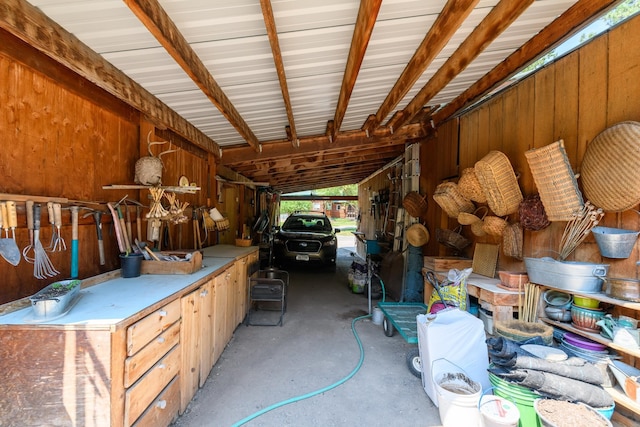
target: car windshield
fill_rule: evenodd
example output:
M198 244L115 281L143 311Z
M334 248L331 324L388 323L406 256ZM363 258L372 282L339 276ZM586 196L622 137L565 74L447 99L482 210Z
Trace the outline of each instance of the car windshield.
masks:
M298 231L321 232L330 232L332 228L330 221L326 218L315 216L291 216L286 219L281 229L288 231Z

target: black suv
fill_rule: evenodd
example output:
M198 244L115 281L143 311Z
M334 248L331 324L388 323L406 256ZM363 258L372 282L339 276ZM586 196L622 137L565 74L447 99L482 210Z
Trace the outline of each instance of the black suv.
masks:
M328 217L323 213L312 213L294 213L289 216L274 236L273 245L273 252L276 265L282 266L288 263L318 263L335 267L337 250L337 240L335 234L341 230L334 229Z

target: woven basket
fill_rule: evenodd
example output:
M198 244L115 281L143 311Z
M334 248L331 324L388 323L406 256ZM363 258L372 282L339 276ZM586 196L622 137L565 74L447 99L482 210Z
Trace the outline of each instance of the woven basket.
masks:
M428 205L427 203L426 196L422 196L417 192L413 191L406 194L402 201L402 205L408 214L413 217L418 218L427 212Z
M483 221L483 229L485 233L494 236L502 236L504 230L508 223L505 219L495 216L486 216Z
M449 217L458 219L457 218L460 212L465 212L472 213L476 206L468 199L463 196L459 191L456 183L450 182L445 182L438 185L434 193L433 198L440 207L446 212Z
M538 231L543 229L550 225L550 221L549 221L545 211L544 206L538 194L531 195L524 198L519 207L519 216L521 225L525 229L533 231Z
M482 220L471 224L470 228L472 233L476 236L478 237L482 237L487 235L486 231L484 229L484 220Z
M564 140L560 140L541 148L525 151L525 156L528 162L542 202L549 221L570 221L577 212L581 210L584 204L575 175L572 170L564 148Z
M482 221L488 210L487 206L480 206L472 213L465 212L461 212L458 216L458 220L459 224L464 225L471 225L476 222ZM478 215L481 210L485 210L484 214L481 219Z
M508 157L503 153L499 151L491 151L476 163L474 169L479 182L486 196L488 207L498 216L505 216L516 212L523 197L514 172Z
M436 240L441 244L458 252L462 250L471 244L471 241L467 239L459 233L462 227L459 227L454 230L436 228Z
M458 181L458 189L463 196L472 201L480 203L486 203L487 199L485 194L476 175L474 168L464 168Z
M502 246L504 255L515 258L519 260L523 260L523 230L520 223L513 223L506 226L503 231L503 244Z
M225 218L221 220L215 220L216 229L220 231L223 231L229 229L230 225L230 221L226 218Z
M621 212L632 208L640 202L640 187L637 183L640 179L640 122L626 121L612 126L606 129L594 138L587 147L580 170L585 197L595 205L601 208L606 212Z

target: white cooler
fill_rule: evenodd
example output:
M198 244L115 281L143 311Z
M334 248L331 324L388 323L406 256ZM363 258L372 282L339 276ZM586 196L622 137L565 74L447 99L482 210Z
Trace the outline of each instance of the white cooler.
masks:
M438 372L433 372L434 361L444 359L463 370L470 379L481 384L483 390L491 388L487 370L489 362L484 324L481 320L469 313L456 308L451 308L437 313L435 319L427 320L434 315L417 315L417 321L418 343L422 367L422 383L425 391L434 404L438 406L437 394L433 379Z

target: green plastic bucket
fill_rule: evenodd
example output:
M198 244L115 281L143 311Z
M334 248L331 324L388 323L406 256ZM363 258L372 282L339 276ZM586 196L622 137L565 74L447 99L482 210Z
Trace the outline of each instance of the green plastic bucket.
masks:
M489 379L494 388L494 395L499 396L514 401L520 413L520 417L518 427L541 427L540 421L533 404L534 400L541 396L525 387L510 383L489 372Z

